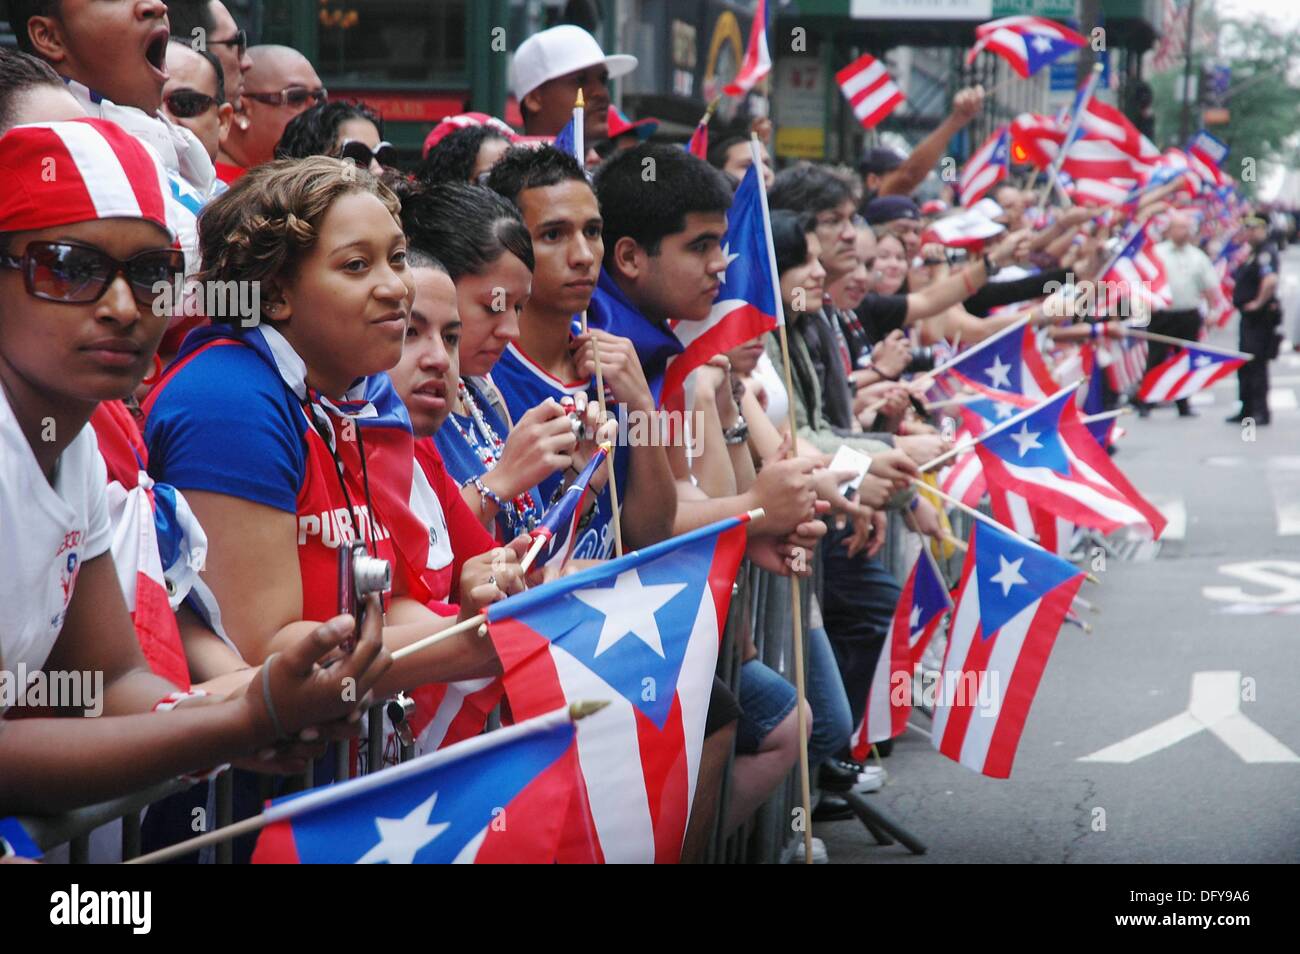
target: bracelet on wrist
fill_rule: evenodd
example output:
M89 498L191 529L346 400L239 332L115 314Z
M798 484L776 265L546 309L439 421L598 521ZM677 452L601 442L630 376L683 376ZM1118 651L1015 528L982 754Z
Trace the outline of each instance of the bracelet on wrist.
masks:
M478 492L480 496L480 502L479 509L481 515L486 515L486 506L489 501L496 505L499 511L504 509L503 501L499 496L488 487L480 475L472 478L470 482Z

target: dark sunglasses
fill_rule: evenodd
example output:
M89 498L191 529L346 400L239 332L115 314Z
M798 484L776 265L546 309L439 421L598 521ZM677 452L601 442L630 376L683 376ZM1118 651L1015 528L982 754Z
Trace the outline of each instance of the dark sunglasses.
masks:
M194 118L221 104L217 99L192 89L179 89L168 94L163 98L168 111L177 118Z
M208 45L221 45L234 46L241 58L247 50L248 44L246 31L242 29L238 29L234 37L226 40L216 40L210 39L207 41Z
M115 259L94 246L68 242L30 242L20 257L0 253L0 267L21 270L27 293L36 298L55 302L84 304L98 301L119 273L125 275L137 302L143 305L152 305L159 293L155 289L159 282L173 287L176 276L184 272L184 255L180 250L157 249L141 252L125 260Z
M272 93L260 93L244 91L241 96L272 106L282 106L301 107L310 101L317 105L327 102L327 91L323 88L312 90L301 87L290 87L281 91Z
M345 140L339 151L339 157L350 160L362 169L368 169L372 160L385 167L395 166L397 161L397 149L389 143L382 141L376 145L373 151L363 142L356 140Z

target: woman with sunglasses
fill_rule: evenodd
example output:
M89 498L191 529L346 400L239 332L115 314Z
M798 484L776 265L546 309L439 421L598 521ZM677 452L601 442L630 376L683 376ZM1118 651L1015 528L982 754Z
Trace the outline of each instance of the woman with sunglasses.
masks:
M172 776L292 747L301 731L310 742L335 733L369 701L369 687L389 663L374 625L365 628L353 654L328 671L314 665L351 633L353 620L338 617L287 642L243 690L226 699L184 692L150 672L138 646L110 554L105 469L89 419L100 402L128 396L148 368L167 322L153 313L154 284L169 281L184 268L168 215L166 174L156 156L111 122L89 120L21 126L0 139L0 307L0 598L7 610L0 622L0 669L12 673L61 672L102 674L102 685L80 707L101 718L51 718L55 705L0 724L0 765L19 770L0 771L0 813L57 811L127 793ZM344 677L357 679L355 701L343 702ZM51 179L47 173L51 159L65 174Z
M328 155L349 160L376 175L395 165L397 158L395 147L382 139L383 122L379 115L362 104L338 101L317 105L298 115L286 126L275 152L277 159L302 158L313 155Z

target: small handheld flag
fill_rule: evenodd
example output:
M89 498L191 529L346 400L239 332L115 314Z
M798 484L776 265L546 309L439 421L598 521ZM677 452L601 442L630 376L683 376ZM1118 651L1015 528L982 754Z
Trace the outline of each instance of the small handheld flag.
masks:
M861 125L869 129L873 128L893 111L905 98L901 91L892 81L883 62L868 54L863 55L836 73L837 82Z
M982 24L976 28L977 41L966 55L966 65L973 63L979 53L986 50L1004 58L1020 77L1027 78L1038 70L1085 45L1088 41L1081 34L1049 19L1033 16L1018 15L1003 18Z
M553 564L562 568L571 555L578 536L577 528L589 495L589 485L593 476L605 462L612 445L607 442L601 444L582 471L564 491L563 495L544 515L540 523L529 533L534 540L543 539L548 541L531 566L541 567Z

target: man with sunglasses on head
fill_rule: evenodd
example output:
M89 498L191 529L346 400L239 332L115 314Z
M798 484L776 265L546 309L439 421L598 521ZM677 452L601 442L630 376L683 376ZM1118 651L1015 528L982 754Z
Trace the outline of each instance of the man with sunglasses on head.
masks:
M163 89L163 112L171 119L196 135L215 164L217 160L221 140L228 133L233 117L233 106L227 102L223 74L219 62L211 52L194 50L184 41L173 38L168 47L166 61L169 77ZM227 184L215 177L212 195L225 190Z
M237 168L227 182L231 182L249 168L273 160L276 146L290 121L311 107L325 102L328 94L311 63L298 51L279 45L263 45L249 48L248 52L252 65L245 75L242 97L243 112L232 125L221 147Z

